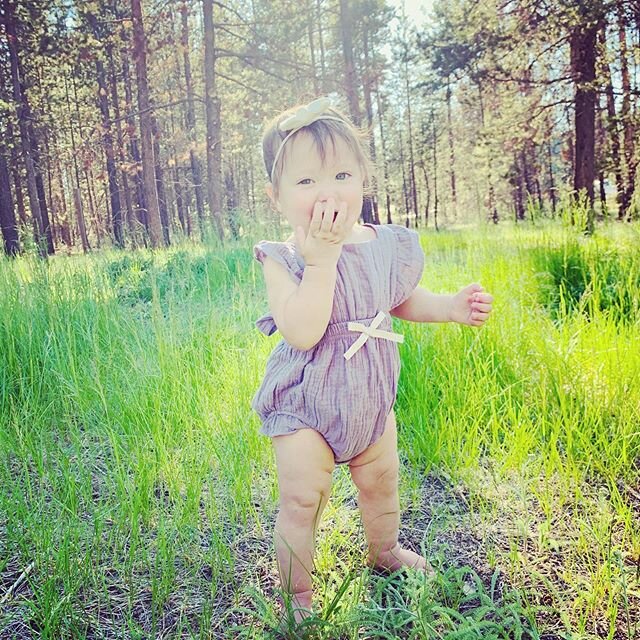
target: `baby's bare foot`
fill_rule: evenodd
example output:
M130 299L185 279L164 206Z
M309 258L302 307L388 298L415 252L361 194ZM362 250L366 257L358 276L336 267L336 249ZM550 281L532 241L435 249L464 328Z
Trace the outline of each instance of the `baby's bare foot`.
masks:
M410 550L402 548L398 542L396 545L387 551L382 551L369 562L377 569L393 572L405 567L418 569L423 571L430 575L434 575L434 571L425 558Z
M291 601L291 606L295 622L298 624L307 618L313 615L312 606L312 590L308 590L303 592L292 594Z

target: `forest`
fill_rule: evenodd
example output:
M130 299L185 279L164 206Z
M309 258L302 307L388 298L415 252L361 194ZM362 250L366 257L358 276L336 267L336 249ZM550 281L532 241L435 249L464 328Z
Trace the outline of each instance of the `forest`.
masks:
M488 219L494 222L558 216L571 198L583 202L589 230L595 217L631 220L639 215L636 195L639 5L633 1L469 2L435 3L430 18L418 27L399 10L379 1L279 3L162 2L142 7L140 2L6 1L0 22L1 219L5 253L36 249L42 255L110 247L166 246L181 238L239 238L246 229L269 219L263 191L266 176L256 149L263 123L281 108L325 94L339 95L353 120L371 132L371 153L378 167L375 195L364 205L363 220L435 227Z
M638 640L640 630L640 0L0 0L0 563L0 639L266 638L460 640ZM264 274L253 249L260 240L283 240L291 230L264 192L269 179L262 157L262 129L276 114L324 95L366 133L375 171L358 222L415 233L425 258L420 286L444 296L476 281L493 296L493 311L483 326L389 319L403 339L395 409L400 461L401 544L429 560L434 576L407 570L386 575L368 567L356 489L344 464L333 471L331 495L317 528L313 613L298 626L283 603L273 542L279 492L273 449L250 405L281 334L261 335L256 322L268 309Z

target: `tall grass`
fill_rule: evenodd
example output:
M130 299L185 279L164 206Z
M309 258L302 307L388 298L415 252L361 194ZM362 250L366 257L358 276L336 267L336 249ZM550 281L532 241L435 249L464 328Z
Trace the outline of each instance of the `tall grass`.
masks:
M220 251L187 245L165 251L54 258L46 262L26 257L0 262L0 600L15 583L19 585L0 605L0 636L56 638L101 637L262 637L275 634L275 569L270 540L277 493L271 451L249 406L276 337L264 338L252 323L266 308L261 271L246 241ZM310 637L357 637L360 626L376 637L387 637L390 619L403 637L471 637L500 619L508 637L535 637L530 617L577 637L639 633L638 606L640 432L639 345L640 264L637 227L611 227L587 239L562 228L504 228L422 235L427 263L422 285L436 291L454 290L477 278L496 297L493 318L480 332L467 327L396 324L406 337L397 410L405 473L404 495L417 498L424 477L435 474L464 489L471 512L466 520L448 524L475 528L487 557L523 595L496 595L488 585L473 587L474 602L464 605L465 568L443 565L438 585L396 587L359 570L363 555L351 486L342 472L336 476L336 498L327 509L317 557L321 621L307 631Z

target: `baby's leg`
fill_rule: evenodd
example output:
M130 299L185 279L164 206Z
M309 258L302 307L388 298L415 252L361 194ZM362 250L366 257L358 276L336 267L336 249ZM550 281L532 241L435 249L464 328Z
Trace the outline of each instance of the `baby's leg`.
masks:
M395 415L392 411L387 419L385 430L380 439L350 462L350 469L353 480L359 491L358 500L368 545L368 555L369 563L378 568L393 571L405 566L428 570L426 560L418 554L402 548L398 542L399 516L398 472L399 468Z
M295 608L311 609L313 559L315 543L315 534L320 517L329 497L334 460L333 452L321 435L313 429L307 428L285 436L279 436L272 439L276 457L280 499L280 507L275 526L275 547L283 589L292 594ZM308 615L301 611L295 616L298 620Z

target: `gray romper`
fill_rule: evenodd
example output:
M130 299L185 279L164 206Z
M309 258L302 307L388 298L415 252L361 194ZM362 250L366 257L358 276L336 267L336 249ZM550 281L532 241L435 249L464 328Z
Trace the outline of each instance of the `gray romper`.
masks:
M314 347L306 351L296 349L281 339L268 358L264 379L252 401L252 407L262 419L261 433L271 437L293 433L300 428L313 428L323 436L333 451L336 462L347 462L373 444L383 433L386 419L395 402L400 365L397 343L389 339L370 336L348 360L343 356L363 333L348 329L348 322L357 322L369 327L381 311L385 317L376 329L392 332L390 311L408 298L420 281L424 265L424 256L417 233L397 224L373 226L377 238L362 243L344 244L337 265L337 276L332 314L325 334ZM303 276L304 264L293 243L261 241L254 247L255 257L262 263L267 255L285 267L295 282L299 284ZM278 330L270 313L257 320L256 325L267 336Z

